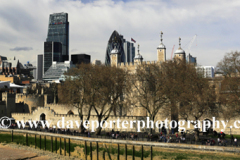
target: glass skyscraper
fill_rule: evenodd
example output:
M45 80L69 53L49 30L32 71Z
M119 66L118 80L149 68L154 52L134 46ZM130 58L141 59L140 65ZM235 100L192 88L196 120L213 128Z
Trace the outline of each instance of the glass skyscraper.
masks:
M44 42L44 74L51 66L53 61L58 62L63 62L62 49L62 43L60 42Z
M49 18L49 22L48 33L47 37L46 42L61 42L62 44L62 51L63 61L69 60L69 26L68 17L68 13L53 13L55 14L51 14Z
M68 61L69 59L69 30L68 13L53 13L55 14L50 14L48 28L48 32L46 42L44 42L44 74L52 64L53 61L60 62Z
M121 35L116 31L114 31L110 37L108 42L106 51L105 60L105 65L109 65L111 62L110 58L110 54L114 47L116 42L116 46L121 56L121 62L127 63L132 62L134 62L135 53L135 49L134 44L125 40L122 35Z

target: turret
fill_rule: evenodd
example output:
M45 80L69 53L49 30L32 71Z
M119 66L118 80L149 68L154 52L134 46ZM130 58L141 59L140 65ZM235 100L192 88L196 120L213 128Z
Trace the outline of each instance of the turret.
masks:
M139 50L140 52L139 47L139 43L138 46L138 53L134 58L134 63L141 63L143 59L142 55L140 55L140 54Z
M116 46L117 45L115 42L114 47L114 49L112 50L110 54L111 62L111 66L116 66L116 68L119 62L120 64L121 58L120 60L121 57L119 52Z
M175 54L174 59L186 60L185 52L181 47L181 39L179 36L179 48L176 50L174 54Z
M162 38L163 32L161 32L160 37L160 44L157 48L157 61L160 62L165 62L166 60L166 48L162 41L163 39Z

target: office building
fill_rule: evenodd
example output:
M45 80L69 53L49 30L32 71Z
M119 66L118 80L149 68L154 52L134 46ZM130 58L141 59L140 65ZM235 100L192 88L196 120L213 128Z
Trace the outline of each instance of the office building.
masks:
M49 22L48 33L47 37L46 42L60 42L62 45L62 58L61 62L68 61L69 59L69 26L68 17L68 13L53 13L55 14L51 14L49 18Z
M199 66L197 67L196 68L198 73L202 74L204 78L214 78L214 66Z
M43 72L43 55L37 55L37 62L36 66L37 64L36 69L37 67L36 72L36 78L34 79L38 80L42 80Z
M53 62L53 63L50 68L46 71L43 77L43 80L46 81L55 81L61 79L65 72L66 72L71 68L75 67L75 65L73 65L71 61L66 61L64 62Z
M54 61L58 62L62 62L63 59L62 54L62 44L59 42L44 42L44 73L50 68L53 62Z
M110 54L113 49L114 49L115 45L120 55L120 62L128 63L133 62L134 62L135 53L135 49L134 44L125 40L122 35L121 35L116 31L114 31L110 37L108 42L106 52L105 59L105 63L106 65L110 65L111 63Z
M50 68L53 63L53 61L57 62L61 62L68 61L69 59L69 29L68 14L66 13L55 13L50 15L49 19L48 32L46 42L44 42L44 48L43 67L43 74Z
M126 62L134 62L135 52L135 48L133 43L126 41L124 43L123 49L124 47L125 61Z
M71 60L74 65L77 64L86 63L84 64L89 64L91 61L91 56L86 54L72 54L71 56Z
M186 59L187 62L191 64L194 64L196 67L197 62L197 58L192 56L190 53L189 53Z

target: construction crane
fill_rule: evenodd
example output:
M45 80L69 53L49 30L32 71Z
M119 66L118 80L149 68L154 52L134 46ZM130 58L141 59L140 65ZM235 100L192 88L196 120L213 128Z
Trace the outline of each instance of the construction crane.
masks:
M175 45L173 45L171 56L171 61L172 59L173 53Z
M195 40L197 36L197 34L194 35L194 36L188 44L187 43L188 46L186 50L187 55L189 52L190 54L190 50L192 46L192 45Z

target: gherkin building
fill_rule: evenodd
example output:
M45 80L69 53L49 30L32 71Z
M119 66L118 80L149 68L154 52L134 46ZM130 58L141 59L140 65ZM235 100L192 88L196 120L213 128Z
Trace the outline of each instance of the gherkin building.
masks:
M125 40L122 35L120 35L115 29L109 39L106 50L105 61L105 65L110 65L111 61L110 58L110 54L116 44L116 47L118 50L121 56L121 62L125 62L125 59L124 48L123 48Z

